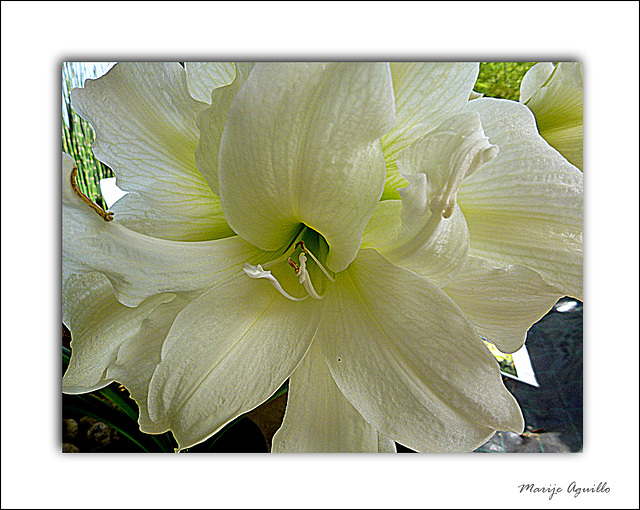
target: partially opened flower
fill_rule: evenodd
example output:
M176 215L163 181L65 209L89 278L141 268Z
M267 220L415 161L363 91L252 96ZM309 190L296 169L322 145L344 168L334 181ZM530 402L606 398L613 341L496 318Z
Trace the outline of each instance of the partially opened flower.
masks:
M182 449L203 441L236 417L262 404L289 378L289 392L284 423L273 439L273 451L395 451L393 440L419 451L440 452L471 451L499 430L523 431L523 419L518 405L502 384L498 366L480 338L486 337L507 353L522 346L527 329L563 295L582 296L582 174L539 137L532 114L521 104L494 99L469 99L479 68L473 64L290 63L258 65L126 63L73 93L73 107L97 129L96 156L114 169L120 187L131 192L114 205L115 221L104 221L71 188L73 161L63 156L63 213L64 319L73 333L73 355L63 385L69 394L90 391L117 380L126 386L140 406L140 429L153 434L171 430Z
M560 62L555 65L550 62L542 62L536 64L526 73L521 84L520 101L528 106L535 115L540 133L546 140L573 164L582 170L583 166L583 67L581 62Z

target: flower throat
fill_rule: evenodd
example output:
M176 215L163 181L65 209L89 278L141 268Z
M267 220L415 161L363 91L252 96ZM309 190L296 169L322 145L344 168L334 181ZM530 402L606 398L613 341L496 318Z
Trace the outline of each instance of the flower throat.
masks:
M308 245L312 246L321 258L325 257L328 250L326 243L320 235L314 231L305 227L295 239L282 257L264 264L264 268L260 264L256 266L246 263L244 269L245 274L251 278L267 278L280 294L292 301L301 301L311 297L319 300L325 298L325 293L318 293L312 282L311 273L313 271L316 281L324 275L330 282L335 282L334 278L312 251ZM282 266L285 259L289 267L288 271L292 271L298 278L298 283L303 286L307 294L301 297L297 297L284 290L279 280L267 268ZM298 263L293 259L298 251ZM315 268L319 269L323 273L321 275ZM309 260L313 261L312 265L308 264Z

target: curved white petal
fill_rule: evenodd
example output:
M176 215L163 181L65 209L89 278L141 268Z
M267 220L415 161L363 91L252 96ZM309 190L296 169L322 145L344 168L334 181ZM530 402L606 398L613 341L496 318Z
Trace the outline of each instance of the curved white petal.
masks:
M263 263L276 257L256 248L237 236L218 240L198 242L183 242L158 239L132 231L114 222L106 222L82 202L76 208L63 203L63 228L62 245L63 281L73 272L98 271L106 275L112 283L119 301L128 306L136 306L147 297L164 292L190 292L201 293L220 281L242 271L245 263Z
M512 430L521 434L523 427L523 418L517 403L503 385L497 363L457 306L442 292L423 278L387 262L373 250L362 250L349 268L336 276L317 335L333 378L342 392L364 418L384 435L415 450L429 452L456 452L473 450L489 438L495 430Z
M232 83L213 90L209 95L210 106L198 115L197 124L200 134L195 154L197 167L215 194L219 196L218 166L220 143L228 112L236 95L248 77L254 65L247 63L237 63L234 69L234 79Z
M406 186L406 182L398 172L397 161L398 154L412 143L436 127L449 116L462 111L471 94L479 72L479 63L449 63L441 62L419 63L413 62L395 63L391 64L397 120L396 127L383 137L383 148L385 156L387 171L383 200L399 197L397 189Z
M550 62L539 62L529 69L525 74L522 80L520 88L520 94L519 101L526 104L533 95L546 83L556 67Z
M426 277L438 287L448 283L464 262L469 246L469 234L464 216L456 205L457 193L464 179L476 172L483 164L495 158L498 148L488 142L477 113L467 113L450 117L433 130L401 152L398 158L398 169L408 182L408 186L399 190L402 200L402 225L397 236L376 248L390 261Z
M213 90L229 84L234 80L235 74L235 68L232 62L185 62L186 77L188 89L192 97L197 100L206 103L211 104L211 94Z
M483 127L491 142L500 148L498 158L486 164L477 172L465 179L458 194L458 202L467 221L471 237L470 255L485 259L494 266L499 267L515 264L529 267L542 275L546 282L570 296L582 299L583 174L543 140L537 132L535 121L530 110L517 102L487 98L482 98L469 102L468 108L480 114Z
M348 401L340 391L333 380L317 342L314 341L303 361L290 378L286 409L282 426L274 435L272 443L272 452L278 453L299 452L303 453L364 452L395 451L395 445L385 438L379 439L378 432L369 424L362 417Z
M117 381L124 385L138 405L139 413L138 420L142 431L147 433L156 434L165 432L166 428L157 424L150 419L148 408L148 394L151 378L161 359L160 355L162 346L176 317L188 303L190 300L181 295L175 295L174 299L160 307L142 322L139 334L131 341L123 343L118 352L115 362L109 366L106 373L108 377Z
M525 342L528 329L545 315L563 294L557 289L546 284L539 274L523 266L509 266L501 268L494 268L485 261L474 257L469 257L462 270L457 273L453 281L442 289L460 308L481 335L496 345L501 352L512 353L518 350Z
M73 90L71 94L73 108L94 127L97 137L93 147L95 156L113 169L117 177L117 185L125 191L137 192L140 202L134 207L117 206L114 211L119 212L117 220L141 229L146 223L153 222L152 228L140 232L173 240L207 240L229 235L229 228L220 210L219 201L195 166L195 153L198 137L196 118L208 105L192 98L187 87L185 71L178 63L147 62L143 63L124 62L115 65L106 75L96 80L86 80L84 88ZM136 222L136 212L152 210Z
M115 363L119 351L124 343L134 341L140 336L144 323L164 305L175 300L176 295L168 293L153 296L134 308L124 306L115 299L112 285L104 275L95 272L78 275L72 275L65 281L62 291L63 299L62 313L63 323L70 329L72 336L72 355L68 369L63 379L63 392L72 394L90 392L115 380L108 375L108 367Z
M63 378L63 392L70 394L86 393L101 388L114 381L124 384L139 407L139 421L142 431L149 433L165 432L150 421L147 409L147 395L150 379L160 359L161 346L177 314L188 303L184 297L173 294L163 294L151 297L135 308L125 307L116 300L112 287L107 278L97 272L81 275L74 275L66 281L63 290L63 321L72 332L72 354L69 366Z
M323 235L330 248L326 263L332 271L341 271L354 258L360 245L362 233L378 202L384 182L384 162L379 138L393 126L395 119L390 73L386 64L368 63L334 63L328 64L282 63L256 65L231 106L220 146L219 175L220 195L226 217L233 229L242 237L265 250L274 250L288 245L304 224Z
M291 374L302 359L316 330L319 309L310 300L296 302L286 299L265 280L253 280L243 274L215 287L188 305L178 316L162 349L162 359L152 378L149 393L149 409L151 417L155 422L172 430L181 450L204 440L237 416L258 406L270 397Z
M528 90L532 85L525 84L524 95L521 88L521 102L525 103L534 113L540 134L555 148L573 164L582 170L583 166L583 78L582 63L572 62L560 62L549 74L549 78L534 91ZM544 72L548 71L550 63L545 63ZM528 94L532 94L529 98L525 99ZM532 81L540 81L534 77ZM535 66L529 72L534 70Z

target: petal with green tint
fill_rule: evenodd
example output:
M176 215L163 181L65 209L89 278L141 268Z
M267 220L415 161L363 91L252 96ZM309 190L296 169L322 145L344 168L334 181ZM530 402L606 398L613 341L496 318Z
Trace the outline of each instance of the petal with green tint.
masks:
M281 63L256 65L231 106L221 142L219 168L220 195L226 217L233 229L246 240L265 250L274 250L288 245L304 225L320 233L330 246L326 265L333 271L343 270L355 256L359 247L363 230L378 203L384 182L385 172L380 137L394 126L395 116L390 74L387 64L367 63Z
M521 434L523 427L523 418L517 403L503 385L497 363L457 306L440 290L423 278L389 263L374 251L368 249L361 251L347 270L336 275L336 282L332 287L315 341L321 342L327 364L338 387L360 414L383 435L415 450L426 452L455 452L470 451L481 445L497 430L511 430Z
M220 281L242 271L245 263L262 263L275 258L273 254L265 253L236 236L218 240L199 242L184 242L163 240L140 234L114 222L106 222L81 201L77 208L63 204L63 227L62 246L63 282L73 272L97 271L106 275L113 285L119 301L128 306L135 306L148 297L165 292L188 292L201 293Z
M200 134L195 154L197 167L215 194L219 196L218 165L220 143L228 112L236 95L248 77L253 65L249 63L236 63L234 70L234 79L232 83L213 90L209 95L210 106L198 115L197 124Z
M214 89L228 85L233 82L236 73L233 63L229 62L185 62L186 77L188 89L192 97L197 100L206 103L211 104L211 94Z
M362 248L372 248L376 249L387 244L397 237L402 231L402 200L386 200L380 202L374 212L363 233L362 244Z
M486 260L496 268L513 264L526 266L538 272L546 282L567 295L582 299L583 276L582 259L583 229L583 173L572 165L539 136L531 110L518 103L499 99L481 98L470 102L468 108L480 114L483 127L491 142L500 148L499 156L464 181L458 194L458 202L467 221L471 238L469 254Z
M525 85L524 95L521 91L521 100L534 112L540 135L572 163L582 170L583 166L583 78L582 63L570 62L560 62L544 83L528 99L524 98L531 93L531 85ZM540 81L535 76L532 81ZM548 64L543 70L548 71Z
M449 116L461 112L468 101L478 76L479 63L455 63L433 62L428 63L406 62L395 62L391 64L397 120L396 127L382 138L387 170L386 182L382 199L400 198L396 189L406 186L406 182L398 171L397 158L402 150L437 126Z
M125 191L135 192L139 197L134 204L134 197L122 201L114 210L119 221L137 228L146 228L140 232L167 239L192 241L213 239L232 234L219 208L219 201L195 166L195 151L198 139L196 118L208 105L192 98L188 90L185 71L178 63L145 62L141 63L125 62L117 64L104 76L96 80L86 80L85 87L71 91L72 106L96 130L96 140L93 146L95 156L115 171L118 186Z
M273 437L272 452L279 453L296 452L307 453L354 452L371 452L388 451L391 447L395 452L395 445L383 437L379 445L378 432L365 421L339 390L332 378L319 346L314 342L300 365L290 378L286 410L282 426Z
M244 274L220 284L191 303L179 314L162 349L162 360L152 378L149 393L149 409L152 420L171 429L181 449L194 445L212 435L233 419L263 403L282 385L300 362L308 349L317 326L320 308L310 299L300 302L291 301L285 298L265 280L252 280Z
M510 266L499 268L492 267L486 261L473 257L469 257L464 267L456 276L454 280L442 289L461 309L467 318L482 336L496 345L501 352L512 353L518 350L525 343L527 330L546 314L563 294L557 289L546 284L539 274L523 266Z

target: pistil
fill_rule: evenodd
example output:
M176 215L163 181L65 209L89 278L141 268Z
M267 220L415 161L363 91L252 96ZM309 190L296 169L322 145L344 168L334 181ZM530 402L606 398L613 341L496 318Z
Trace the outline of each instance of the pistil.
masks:
M272 274L270 270L264 270L262 266L259 264L256 266L246 263L244 269L245 274L251 278L257 279L262 278L268 279L277 291L285 297L290 300L295 301L302 301L310 296L305 296L302 298L297 298L289 294L284 290L279 282Z

